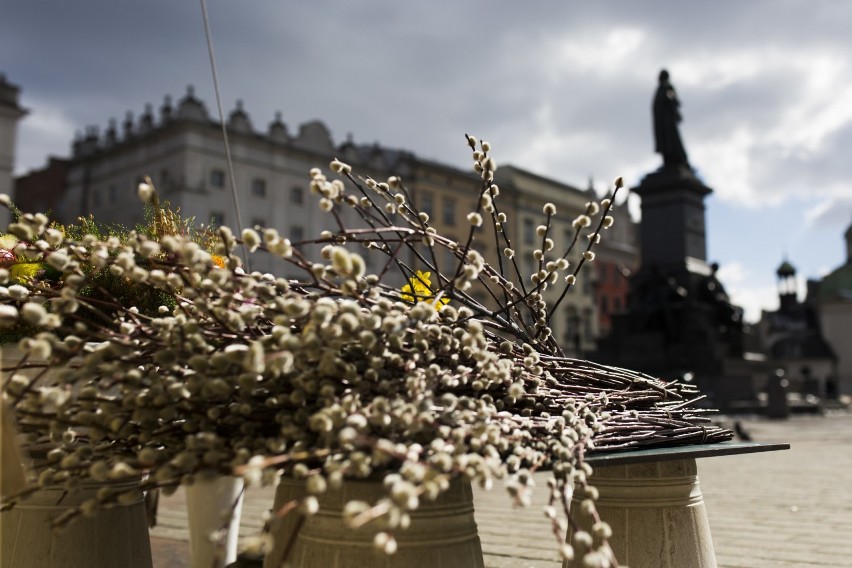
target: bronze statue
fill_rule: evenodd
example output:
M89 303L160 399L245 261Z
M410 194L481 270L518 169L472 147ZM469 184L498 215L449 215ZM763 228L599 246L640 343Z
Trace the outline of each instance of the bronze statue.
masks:
M689 166L685 149L682 142L678 128L678 124L681 120L681 115L679 109L680 104L675 90L669 79L669 74L666 70L662 70L659 75L659 84L653 102L653 113L655 141L656 145L655 150L663 156L664 166Z

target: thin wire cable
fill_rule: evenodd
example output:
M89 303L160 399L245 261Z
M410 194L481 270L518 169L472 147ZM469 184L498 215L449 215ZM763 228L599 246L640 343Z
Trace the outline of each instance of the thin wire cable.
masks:
M225 121L217 70L214 52L211 29L207 9L206 0L200 0L201 7L209 56L216 99L226 154L226 159L228 172L231 185L231 190L236 216L238 234L242 233L243 225L236 187L235 177L229 140ZM247 247L243 243L243 248L246 272L250 272L249 257Z

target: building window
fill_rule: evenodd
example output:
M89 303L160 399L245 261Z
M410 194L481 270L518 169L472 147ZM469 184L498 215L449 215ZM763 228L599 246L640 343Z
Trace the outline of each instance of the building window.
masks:
M95 189L94 189L92 193L92 204L94 209L97 209L101 207L101 194L99 190Z
M524 244L531 245L535 243L535 225L533 220L529 219L524 219Z
M304 231L303 227L298 225L293 225L290 230L290 237L291 241L296 242L301 242L304 238Z
M529 282L532 275L538 272L538 261L536 261L529 255L525 255L523 266L524 273L519 276L525 282Z
M455 211L456 207L456 200L450 197L445 197L443 201L443 223L447 225L454 225L456 215Z
M168 188L170 183L170 179L169 170L164 168L165 169L161 169L159 179L160 189L164 190Z
M219 169L213 169L210 173L210 186L218 188L224 188L225 182L225 174L223 170Z
M224 225L225 222L224 213L219 211L214 211L209 214L209 225L212 227L216 227Z
M291 203L298 205L304 205L304 190L300 187L292 187L290 194L290 199Z
M593 341L593 314L591 309L584 310L583 327L583 335L587 341Z
M444 248L443 258L444 266L441 272L444 273L453 273L458 265L458 259L453 251L448 248Z
M421 197L421 204L420 211L426 213L431 219L433 212L433 195L428 192L424 192Z
M261 178L257 178L252 181L251 190L252 194L258 197L266 197L266 181Z
M601 299L601 313L605 316L609 314L609 297L607 296L602 296Z
M111 185L108 189L108 195L109 203L114 204L118 202L118 189L116 185Z
M579 329L579 318L574 307L568 307L566 311L564 339L567 342L573 347L578 337Z
M616 312L620 312L622 308L622 302L621 298L616 296L615 298L614 296L614 311Z

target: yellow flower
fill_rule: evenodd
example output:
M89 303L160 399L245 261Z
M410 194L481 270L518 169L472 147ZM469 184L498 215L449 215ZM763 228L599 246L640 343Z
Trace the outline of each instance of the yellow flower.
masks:
M35 262L20 262L13 265L9 268L9 274L12 280L18 282L29 282L41 276L46 268L45 263Z
M414 303L428 301L435 297L431 289L431 272L425 272L418 270L415 275L409 278L409 283L405 285L401 288L401 298L406 301ZM445 305L449 302L449 298L442 296L437 302L439 307Z
M213 254L212 256L211 254L212 260L217 267L221 268L225 268L226 266L227 260L225 257L218 255Z

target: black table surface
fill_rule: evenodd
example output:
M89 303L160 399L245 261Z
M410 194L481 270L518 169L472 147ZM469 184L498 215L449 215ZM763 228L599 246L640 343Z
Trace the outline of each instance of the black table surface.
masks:
M681 446L673 447L649 448L642 449L605 452L591 452L585 455L585 461L594 466L623 465L661 461L755 453L790 449L790 445L785 443L735 442L722 442L720 443Z

